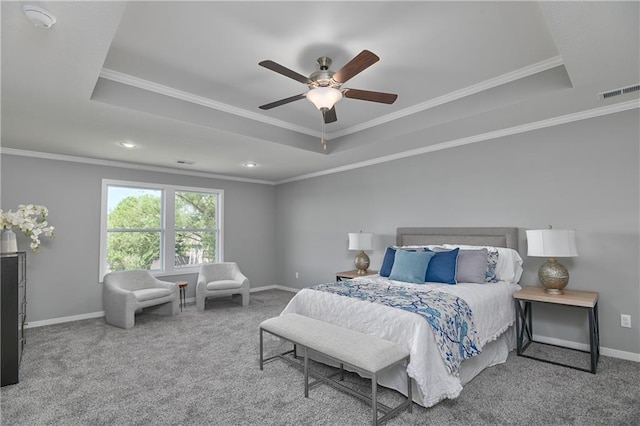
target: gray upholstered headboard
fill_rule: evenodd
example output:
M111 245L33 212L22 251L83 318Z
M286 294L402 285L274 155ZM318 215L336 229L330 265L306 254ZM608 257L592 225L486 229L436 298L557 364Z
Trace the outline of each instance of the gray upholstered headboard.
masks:
M396 244L400 246L413 245L461 244L466 245L479 245L511 248L518 251L518 228L512 227L469 227L447 228L424 227L408 228L397 228Z

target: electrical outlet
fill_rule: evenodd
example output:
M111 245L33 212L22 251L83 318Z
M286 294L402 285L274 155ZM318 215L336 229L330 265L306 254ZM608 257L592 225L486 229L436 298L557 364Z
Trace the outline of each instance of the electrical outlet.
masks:
M620 317L621 327L630 328L631 328L631 316L626 314L621 314Z
M297 272L295 272L295 278L298 279L299 277L299 273Z

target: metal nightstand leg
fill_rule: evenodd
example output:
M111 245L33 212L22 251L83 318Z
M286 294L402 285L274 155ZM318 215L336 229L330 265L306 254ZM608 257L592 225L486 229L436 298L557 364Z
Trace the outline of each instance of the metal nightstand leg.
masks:
M517 355L521 356L533 340L532 335L532 321L531 302L524 302L524 308L518 299L515 300L516 308L516 322L517 344ZM527 340L525 345L525 343L525 334L526 332Z
M589 318L590 340L591 369L591 373L595 374L599 357L599 326L597 304L593 308L589 308Z

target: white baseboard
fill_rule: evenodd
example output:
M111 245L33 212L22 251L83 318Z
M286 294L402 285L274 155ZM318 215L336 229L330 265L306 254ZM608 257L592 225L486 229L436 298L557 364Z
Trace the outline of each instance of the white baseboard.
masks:
M57 324L88 319L104 317L105 312L103 311L96 312L90 313L50 319L37 321L29 321L25 323L25 329Z
M90 313L70 316L44 320L36 321L30 321L25 324L25 329L57 324L74 321L104 317L104 311ZM534 333L533 337L536 341L579 350L589 351L589 345L583 343L568 341L560 339L536 335ZM640 353L636 353L603 347L601 346L600 351L601 355L631 361L640 362ZM296 293L301 289L277 285L271 285L253 288L249 291L252 293L276 289ZM188 304L195 303L195 297L185 299Z
M254 288L253 287L250 291L251 293L275 289L292 292L295 293L299 292L301 289L297 288L293 288L284 286L276 285L271 285L269 286L265 286Z
M543 336L533 334L533 339L540 342L569 348L584 351L589 351L590 348L589 344L581 343ZM603 347L601 345L600 350L600 354L604 356L633 361L640 362L640 354Z
M50 325L82 320L104 317L106 313L103 311L96 312L76 315L36 321L29 321L25 323L25 329L31 328L35 328ZM250 289L251 293L275 289L293 292L296 293L301 289L298 289L276 285L264 286ZM184 300L188 304L196 304L196 297L191 297Z

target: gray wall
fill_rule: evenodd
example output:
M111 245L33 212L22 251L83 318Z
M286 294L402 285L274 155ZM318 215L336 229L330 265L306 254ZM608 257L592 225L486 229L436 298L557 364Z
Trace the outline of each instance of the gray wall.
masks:
M521 285L538 285L537 270L545 259L526 257L526 229L553 227L576 229L580 257L560 260L570 271L569 289L600 292L601 343L603 347L640 354L639 197L639 119L637 109L626 112L427 154L317 178L280 185L276 189L278 269L283 286L300 287L334 280L336 271L353 269L354 252L347 251L347 233L361 230L375 233L374 250L370 255L373 269L379 269L386 246L395 243L395 228L410 226L514 226L520 228L520 251L526 263ZM581 343L588 342L585 310L537 304L534 308L534 334ZM620 313L631 314L633 329L620 328ZM428 131L413 136L428 139Z
M42 238L43 244L38 254L32 253L24 236L18 235L19 249L28 251L28 287L27 296L29 321L39 321L102 311L102 288L98 280L101 194L101 182L103 178L220 189L224 190L224 258L229 261L237 261L253 287L276 285L275 253L272 248L275 237L275 191L274 186L103 166L9 155L1 155L1 206L4 210L15 209L20 204L32 203L45 205L50 209L49 221L55 228L55 239ZM194 297L196 274L161 277L167 281L185 280L191 283L186 297Z
M361 230L375 233L372 267L378 269L386 246L395 243L395 229L402 226L519 226L521 253L526 263L521 285L537 285L536 271L544 259L526 257L525 230L548 226L576 229L580 257L562 260L572 274L569 288L600 292L601 344L607 348L640 354L639 192L639 119L637 109L617 114L427 154L317 178L273 186L8 155L1 155L1 208L8 209L29 201L50 207L50 221L56 228L56 240L45 241L40 254L29 254L29 321L37 321L102 311L101 287L97 280L101 178L105 178L224 189L225 193L225 260L237 260L250 279L252 288L277 284L297 288L334 280L336 271L353 269L354 253L347 250L347 233ZM587 343L586 317L581 310L535 305L535 331L539 335L582 343ZM619 313L631 314L633 329L620 328ZM195 275L167 277L172 280L187 279L191 284L188 296L193 297ZM428 131L413 136L428 139Z

